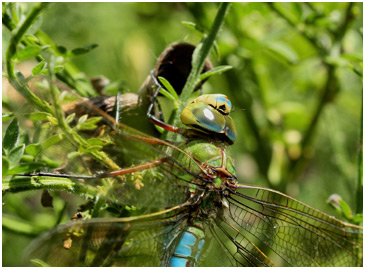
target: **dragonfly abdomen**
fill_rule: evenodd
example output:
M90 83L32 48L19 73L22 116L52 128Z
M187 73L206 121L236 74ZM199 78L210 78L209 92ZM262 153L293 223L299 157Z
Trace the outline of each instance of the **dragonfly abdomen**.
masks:
M181 237L170 259L169 266L174 267L192 267L196 266L197 261L201 252L203 246L205 242L204 235L204 231L196 226L188 226L188 228L183 232Z

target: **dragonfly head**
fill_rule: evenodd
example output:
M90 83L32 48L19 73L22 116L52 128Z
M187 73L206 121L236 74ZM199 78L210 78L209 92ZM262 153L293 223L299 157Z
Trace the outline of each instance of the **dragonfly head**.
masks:
M188 105L184 109L181 114L180 119L184 125L200 132L202 132L208 135L212 135L220 140L229 144L233 144L236 138L236 128L232 119L229 115L232 108L231 102L225 95L219 94L205 94L207 95L202 95L195 99Z

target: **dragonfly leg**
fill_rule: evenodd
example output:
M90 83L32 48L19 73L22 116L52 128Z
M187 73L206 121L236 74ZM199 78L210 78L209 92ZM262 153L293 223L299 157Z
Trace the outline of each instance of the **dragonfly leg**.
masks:
M150 104L147 112L147 116L153 124L155 124L168 131L174 132L177 133L181 133L181 131L178 127L170 125L159 119L155 116L152 113L156 99L160 89L163 88L163 87L155 76L154 75L152 70L150 73L150 75L154 82L157 87L152 98L151 104Z
M99 174L95 177L101 178L112 177L124 175L129 174L135 172L141 171L155 167L156 167L164 163L169 159L166 158L160 158L149 162L134 166L133 167L125 168L119 170L106 173Z
M167 162L168 158L161 158L145 163L131 167L118 170L110 172L102 173L94 175L89 176L85 175L80 175L62 174L54 173L42 172L26 173L22 173L16 175L18 176L44 176L53 177L68 178L89 179L95 179L111 177L115 177L128 174L135 172L141 171L155 167L159 166L163 163Z

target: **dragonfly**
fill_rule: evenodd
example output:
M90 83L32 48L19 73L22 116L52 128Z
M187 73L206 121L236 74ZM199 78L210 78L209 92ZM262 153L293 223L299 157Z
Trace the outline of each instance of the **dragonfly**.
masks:
M238 183L233 160L228 150L234 143L237 135L234 123L230 115L232 107L230 100L222 94L200 95L182 110L180 118L185 127L177 127L168 124L151 113L154 104L153 100L147 114L153 123L185 138L180 142L168 141L151 136L118 122L95 106L92 107L115 127L115 141L145 161L116 171L99 173L90 176L57 174L38 172L22 176L79 178L85 181L127 176L134 177L142 176L144 186L136 191L135 181L113 182L103 205L113 211L113 216L86 218L79 212L71 222L58 226L37 238L27 249L26 260L37 259L51 266L252 266L362 266L362 227L344 222L317 210L287 195L269 188ZM153 78L157 87L154 99L162 87L157 79ZM124 205L133 205L137 210L125 210Z

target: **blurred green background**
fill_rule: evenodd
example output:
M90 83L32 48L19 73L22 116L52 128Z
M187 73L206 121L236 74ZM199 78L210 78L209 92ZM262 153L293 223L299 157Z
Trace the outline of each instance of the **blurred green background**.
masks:
M234 109L232 116L237 126L238 136L236 143L231 148L240 182L270 187L286 193L320 210L339 217L326 202L331 194L338 193L356 211L356 185L358 180L361 119L362 109L362 10L362 3L233 3L217 41L219 55L212 53L210 59L215 66L225 64L233 66L232 70L210 79L204 86L204 93L224 93L231 99ZM122 80L131 92L136 92L154 66L160 53L173 42L187 42L197 45L201 38L201 34L183 25L181 21L190 21L205 29L209 29L218 7L218 3L52 3L42 14L42 28L56 44L72 49L94 43L99 45L95 50L74 59L74 63L89 77L102 75L113 81ZM32 239L3 229L3 266L17 265L22 255L21 250ZM34 203L33 192L3 197L3 212L17 214L18 208L32 208L28 203ZM6 50L10 34L3 26L3 56ZM20 4L22 9L29 10L32 4ZM9 98L3 86L3 98Z

